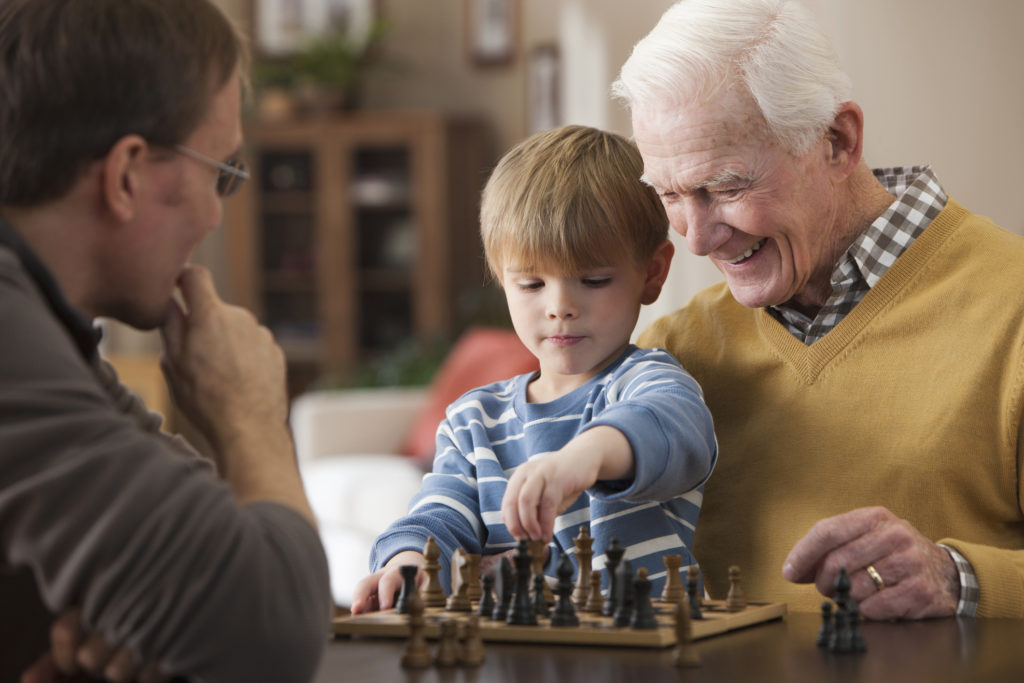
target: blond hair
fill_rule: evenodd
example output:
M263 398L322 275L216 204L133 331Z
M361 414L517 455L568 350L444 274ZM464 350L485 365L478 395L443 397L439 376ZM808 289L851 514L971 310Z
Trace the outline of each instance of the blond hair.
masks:
M668 220L655 191L640 180L644 163L635 145L619 135L583 126L565 126L533 135L510 150L500 161L490 177L483 192L480 216L482 240L489 269L497 277L505 265L513 262L526 269L545 265L576 275L586 269L616 261L625 253L639 266L645 265L668 234Z

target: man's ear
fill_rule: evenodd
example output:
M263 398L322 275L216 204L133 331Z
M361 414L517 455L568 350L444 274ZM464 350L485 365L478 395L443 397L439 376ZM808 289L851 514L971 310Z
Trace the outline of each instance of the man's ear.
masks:
M658 246L651 258L647 267L646 276L642 293L641 304L647 305L656 301L667 278L675 248L671 241L667 240Z
M863 143L863 113L860 107L853 101L841 103L832 123L827 130L827 138L830 144L828 162L830 167L845 177L851 173L861 160Z
M148 148L146 141L138 135L128 135L119 139L111 148L103 160L102 191L103 201L113 216L123 222L130 222L136 215L143 179L143 166Z

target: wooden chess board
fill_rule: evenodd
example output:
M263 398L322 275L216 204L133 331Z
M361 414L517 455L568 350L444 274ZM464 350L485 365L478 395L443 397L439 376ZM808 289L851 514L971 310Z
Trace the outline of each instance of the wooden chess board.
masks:
M572 627L552 627L547 618L539 616L537 626L510 625L481 617L479 623L483 641L506 642L663 648L675 645L676 637L671 605L660 601L653 602L659 626L655 629L614 628L611 618L585 612L577 612L581 625ZM695 640L782 618L787 610L785 603L750 603L745 609L735 612L727 612L722 601L704 601L702 620L691 620L692 638ZM408 617L390 610L338 617L333 620L333 632L337 635L403 638L409 635ZM466 619L471 612L449 612L442 608L426 608L426 638L437 639L440 633L439 623L445 618Z

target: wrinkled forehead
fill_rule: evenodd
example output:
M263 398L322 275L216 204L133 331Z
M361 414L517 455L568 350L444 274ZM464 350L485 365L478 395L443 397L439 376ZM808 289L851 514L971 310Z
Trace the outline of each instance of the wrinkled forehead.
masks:
M709 101L667 102L635 108L632 115L634 137L644 162L644 180L657 187L669 186L668 178L660 176L676 173L675 165L681 163L687 166L714 166L718 161L764 146L769 139L767 124L750 96L732 91L722 91Z

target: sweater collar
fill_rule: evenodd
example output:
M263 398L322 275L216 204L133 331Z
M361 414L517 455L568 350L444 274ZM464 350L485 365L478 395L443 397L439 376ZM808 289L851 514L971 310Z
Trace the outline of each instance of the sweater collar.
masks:
M17 256L26 272L35 283L53 313L68 331L82 355L89 361L98 356L98 345L102 335L102 330L68 302L58 283L49 270L10 224L0 217L0 246L7 247Z

